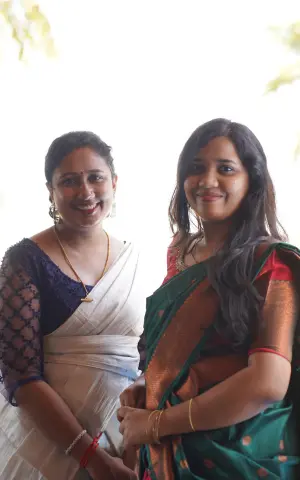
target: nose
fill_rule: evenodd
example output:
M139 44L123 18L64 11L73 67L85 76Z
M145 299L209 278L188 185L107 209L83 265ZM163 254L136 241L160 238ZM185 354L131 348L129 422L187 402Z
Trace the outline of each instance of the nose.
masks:
M83 200L88 200L95 197L95 195L94 191L92 187L88 182L83 179L80 185L79 189L79 193L78 197Z
M199 186L206 189L213 188L217 188L219 184L218 180L218 176L216 171L213 167L204 171L199 178Z

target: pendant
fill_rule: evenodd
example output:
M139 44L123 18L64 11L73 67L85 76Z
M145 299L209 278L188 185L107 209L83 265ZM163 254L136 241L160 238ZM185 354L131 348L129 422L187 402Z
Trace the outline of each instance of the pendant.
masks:
M89 297L84 297L86 298L81 298L82 303L83 302L87 302L88 303L93 302L93 298Z

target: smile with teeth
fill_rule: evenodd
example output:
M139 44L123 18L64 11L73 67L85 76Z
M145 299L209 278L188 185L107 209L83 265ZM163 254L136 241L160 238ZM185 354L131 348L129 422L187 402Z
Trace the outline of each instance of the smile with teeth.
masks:
M83 205L77 205L76 208L77 209L81 211L91 212L95 210L98 205L98 203L93 203L95 204Z
M94 204L92 205L87 205L77 206L77 208L84 210L90 210L94 209L97 205L98 204Z

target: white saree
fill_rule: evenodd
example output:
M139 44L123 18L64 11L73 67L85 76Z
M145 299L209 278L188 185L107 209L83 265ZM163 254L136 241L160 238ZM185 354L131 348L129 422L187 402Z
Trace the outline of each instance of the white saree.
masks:
M132 244L128 244L107 272L90 293L93 302L81 304L66 322L52 333L44 337L44 348L45 378L50 385L65 401L82 426L93 436L102 431L100 445L114 455L122 455L122 441L116 416L120 393L137 377L139 359L137 344L142 331L145 306L145 297L140 276L139 256ZM80 478L86 478L87 474L78 470L78 465L72 458L67 456L52 443L35 427L34 423L21 408L11 406L0 394L0 480L70 480Z

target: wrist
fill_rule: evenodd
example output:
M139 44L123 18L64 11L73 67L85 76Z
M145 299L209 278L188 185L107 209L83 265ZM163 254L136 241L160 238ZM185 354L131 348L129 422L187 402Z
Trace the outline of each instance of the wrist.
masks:
M87 472L91 475L93 475L98 472L100 468L104 476L106 471L106 470L110 468L111 462L113 458L106 452L98 446L98 447L91 458L86 468Z
M80 467L82 468L86 468L90 461L92 457L94 457L96 453L96 450L99 449L99 440L102 434L102 432L100 432L92 441L88 448L87 449L84 453L80 461Z
M79 463L85 453L93 441L93 439L89 434L85 434L80 440L74 447L70 453L70 457L71 456Z
M160 427L160 437L163 437L181 434L190 433L193 431L192 424L194 427L194 415L193 410L189 410L189 402L185 402L179 405L171 407L165 409L164 413L161 418ZM190 420L190 416L193 421L191 426Z
M160 421L160 429L159 434L160 438L161 438L172 435L172 433L170 430L170 425L171 425L169 417L170 415L170 410L172 407L165 409Z

